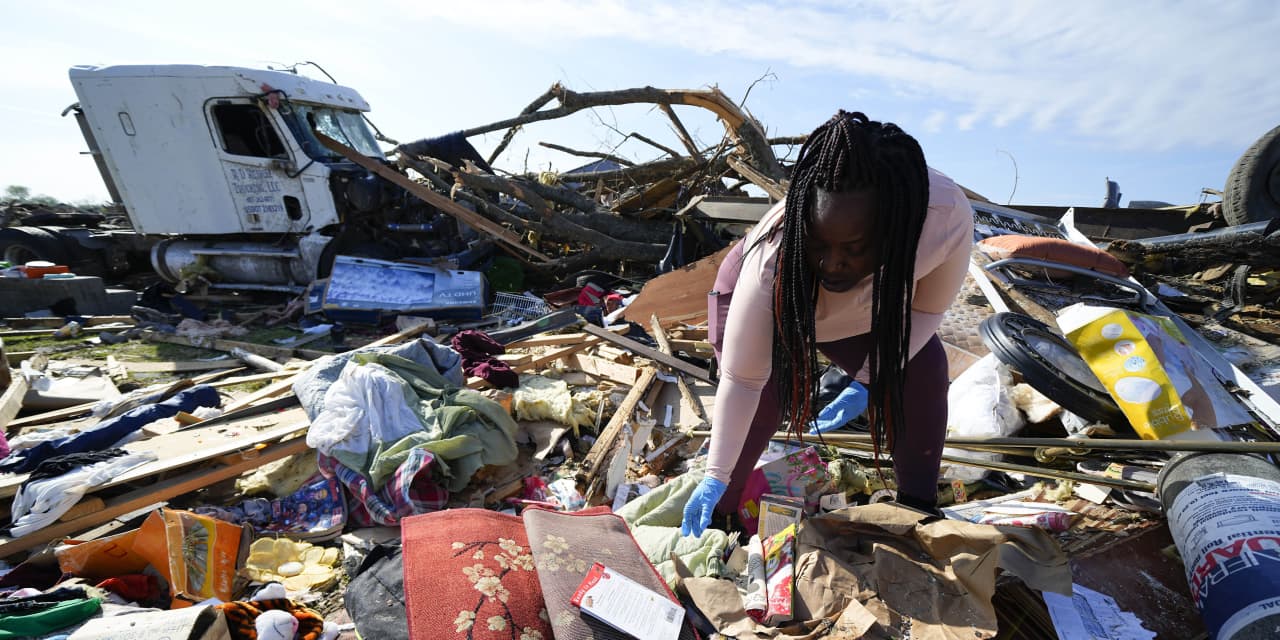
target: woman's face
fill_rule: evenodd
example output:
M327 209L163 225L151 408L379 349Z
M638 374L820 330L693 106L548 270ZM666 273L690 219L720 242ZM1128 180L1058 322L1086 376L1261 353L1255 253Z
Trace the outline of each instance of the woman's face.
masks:
M869 190L835 193L818 190L809 227L809 236L806 241L808 262L823 288L833 292L849 291L864 278L872 274L879 264L879 246L874 240L875 201L873 192Z

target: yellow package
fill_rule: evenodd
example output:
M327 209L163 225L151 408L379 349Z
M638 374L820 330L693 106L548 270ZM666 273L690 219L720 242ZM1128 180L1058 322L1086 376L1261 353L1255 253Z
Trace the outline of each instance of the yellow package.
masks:
M1145 439L1162 439L1193 429L1212 429L1251 422L1252 418L1223 387L1212 368L1188 342L1174 323L1166 318L1118 309L1075 304L1063 311L1058 320L1060 327L1119 406L1138 434Z

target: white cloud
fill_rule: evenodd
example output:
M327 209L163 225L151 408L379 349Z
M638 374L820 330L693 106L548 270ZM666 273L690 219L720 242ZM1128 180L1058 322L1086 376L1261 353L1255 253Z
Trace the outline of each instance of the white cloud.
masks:
M496 30L530 45L550 39L612 39L706 54L730 54L738 58L824 69L883 80L923 100L938 101L966 114L954 120L957 126L1025 124L1037 129L1060 127L1130 149L1165 149L1177 146L1242 146L1276 124L1280 106L1280 83L1274 82L1275 34L1280 31L1280 13L1269 1L1171 4L1152 0L1128 2L1005 2L957 3L930 0L848 3L813 1L780 5L715 1L692 4L659 1L523 2L424 3L413 0L400 6L405 13L475 29Z
M932 133L936 133L942 130L947 120L947 113L941 110L932 110L922 123L922 128L927 132Z

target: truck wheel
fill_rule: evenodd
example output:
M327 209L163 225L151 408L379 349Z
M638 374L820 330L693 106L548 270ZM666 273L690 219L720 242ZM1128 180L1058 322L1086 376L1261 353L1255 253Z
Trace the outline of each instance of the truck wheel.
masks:
M1236 162L1225 184L1223 202L1223 216L1229 224L1236 225L1269 220L1280 216L1280 127L1276 127L1257 140Z
M45 230L34 227L9 227L0 230L0 259L15 265L21 265L34 260L43 260L59 264L69 264L69 256L57 237Z

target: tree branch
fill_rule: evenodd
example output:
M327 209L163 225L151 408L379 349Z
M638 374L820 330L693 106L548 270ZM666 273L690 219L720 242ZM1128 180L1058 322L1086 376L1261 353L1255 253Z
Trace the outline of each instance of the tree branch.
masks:
M559 99L561 107L521 115L507 120L464 130L461 134L466 137L535 122L563 117L584 109L595 107L643 103L662 105L682 104L707 109L717 116L736 143L741 146L753 167L765 175L775 180L781 179L784 174L759 124L717 89L701 90L665 90L647 87L602 92L578 93L567 89L557 83L548 91Z
M555 98L554 86L532 102L521 111L519 115L524 115L536 112ZM504 151L521 127L517 125L508 129L500 143L492 152L487 161L489 165L493 164L498 156Z
M691 155L699 155L697 148L691 136L672 108L668 105L659 105L660 109L668 116L682 142Z
M577 156L598 158L611 161L624 166L635 166L634 162L611 154L600 152L591 152L572 149L561 145L540 141L538 145L548 148Z

